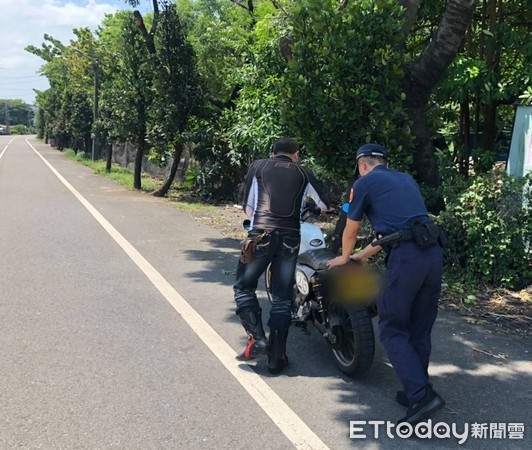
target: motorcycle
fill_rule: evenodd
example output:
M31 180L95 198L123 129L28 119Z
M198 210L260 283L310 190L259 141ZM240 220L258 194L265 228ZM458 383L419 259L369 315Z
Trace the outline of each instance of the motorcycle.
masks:
M351 261L346 266L343 277L337 271L328 269L326 263L338 255L330 249L338 244L339 235L329 240L329 247L322 230L316 225L307 221L320 210L314 206L307 206L301 212L301 241L295 275L294 297L292 307L292 324L306 329L308 322L312 323L328 343L337 366L342 372L351 377L360 376L369 369L374 359L375 345L372 319L376 314L373 298L376 294L378 280L373 272L363 269L361 264ZM265 270L265 286L268 297L271 303L271 264ZM335 282L339 279L344 282L343 289L336 288L343 283ZM345 224L345 217L341 216L339 222L343 219ZM371 285L371 290L366 288Z

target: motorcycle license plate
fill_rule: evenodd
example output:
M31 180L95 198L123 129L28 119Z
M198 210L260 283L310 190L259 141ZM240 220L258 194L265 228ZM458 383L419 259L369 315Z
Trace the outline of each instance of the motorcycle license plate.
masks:
M368 303L374 300L378 294L380 289L380 278L377 272L369 268L358 265L350 264L335 273L332 278L332 286L333 298L339 301L349 303Z

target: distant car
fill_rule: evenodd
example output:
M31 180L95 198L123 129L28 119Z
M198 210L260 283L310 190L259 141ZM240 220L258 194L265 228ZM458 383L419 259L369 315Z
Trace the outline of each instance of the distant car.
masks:
M0 124L0 135L6 135L7 133L7 128L5 126L1 126Z

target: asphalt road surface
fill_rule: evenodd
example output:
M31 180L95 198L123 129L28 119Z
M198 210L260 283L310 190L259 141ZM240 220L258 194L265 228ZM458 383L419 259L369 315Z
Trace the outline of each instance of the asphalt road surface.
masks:
M314 329L307 335L292 327L287 346L291 364L281 376L269 376L263 360L252 366L237 362L233 356L242 349L246 338L234 313L232 286L237 259L237 244L163 200L127 190L64 157L62 153L33 138L0 135L0 448L76 448L173 449L177 448L288 449L345 449L349 448L386 449L448 448L517 449L532 448L532 369L530 340L467 324L462 317L442 310L435 326L433 360L430 370L434 385L449 405L433 419L449 424L450 437L415 438L403 439L381 426L376 440L373 425L349 424L353 421L395 421L405 412L393 399L400 386L380 347L371 371L361 380L346 379L335 367L326 344ZM460 434L469 429L468 439L461 445L451 429L452 424ZM446 436L446 428L440 426L435 433ZM261 293L262 306L267 310L265 295ZM350 438L365 433L367 438Z

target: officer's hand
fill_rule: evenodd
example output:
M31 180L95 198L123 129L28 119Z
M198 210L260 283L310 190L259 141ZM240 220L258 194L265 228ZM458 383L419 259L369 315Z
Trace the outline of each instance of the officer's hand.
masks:
M328 268L329 269L333 268L332 267L344 265L348 263L350 258L349 257L345 257L342 255L343 256L339 256L333 259L328 261L326 264Z

